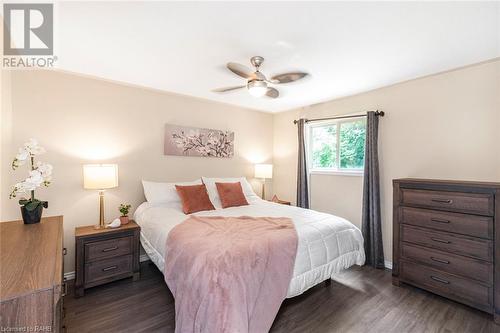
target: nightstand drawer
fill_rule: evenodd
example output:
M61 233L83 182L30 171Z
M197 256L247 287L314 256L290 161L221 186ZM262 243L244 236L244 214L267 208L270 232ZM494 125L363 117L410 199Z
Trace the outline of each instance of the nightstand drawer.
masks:
M86 264L85 275L85 284L90 283L104 279L113 277L121 274L128 273L132 273L132 255L128 255L120 257L112 258Z
M133 236L129 236L127 237L123 237L100 241L93 242L85 244L85 261L86 263L107 258L126 255L127 254L132 253Z

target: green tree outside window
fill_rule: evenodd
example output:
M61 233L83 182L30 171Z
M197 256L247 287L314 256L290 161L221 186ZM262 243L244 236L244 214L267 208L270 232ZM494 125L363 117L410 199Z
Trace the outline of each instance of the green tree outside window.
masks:
M311 127L310 132L310 155L313 169L350 169L359 170L363 169L364 163L365 136L366 134L366 123L365 119L332 123L327 125L315 126Z

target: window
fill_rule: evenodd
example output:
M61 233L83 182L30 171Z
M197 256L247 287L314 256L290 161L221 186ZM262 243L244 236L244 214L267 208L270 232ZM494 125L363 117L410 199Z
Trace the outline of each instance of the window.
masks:
M308 141L307 145L309 162L311 172L356 173L362 173L364 165L365 135L366 129L366 118L360 119L324 122L315 124L308 125Z

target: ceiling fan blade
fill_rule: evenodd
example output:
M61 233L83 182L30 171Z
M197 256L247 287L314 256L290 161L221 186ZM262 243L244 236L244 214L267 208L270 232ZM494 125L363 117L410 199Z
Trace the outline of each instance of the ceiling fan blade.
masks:
M227 63L227 68L234 73L246 79L255 79L255 74L247 67L238 63L230 62L231 63Z
M235 90L247 87L244 85L240 86L237 86L221 88L213 89L212 92L221 93L229 92Z
M289 73L285 73L273 76L271 79L271 82L276 83L287 83L296 81L301 79L310 74L302 72L291 72Z
M266 96L273 98L275 98L279 97L279 92L278 90L274 88L268 87L266 94Z

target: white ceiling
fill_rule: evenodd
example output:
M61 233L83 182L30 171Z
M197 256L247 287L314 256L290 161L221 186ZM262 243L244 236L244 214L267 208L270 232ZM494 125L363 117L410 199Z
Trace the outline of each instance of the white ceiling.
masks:
M402 81L482 61L500 56L500 2L246 2L63 2L56 5L56 44L57 66L62 69L109 79L271 112L287 110L369 90ZM224 66L229 60L249 65L249 57L260 54L266 59L261 71L268 76L291 70L302 70L311 73L310 78L295 83L278 86L282 96L276 100L251 97L246 90L220 95L209 91L214 88L243 84L244 80L229 72Z

